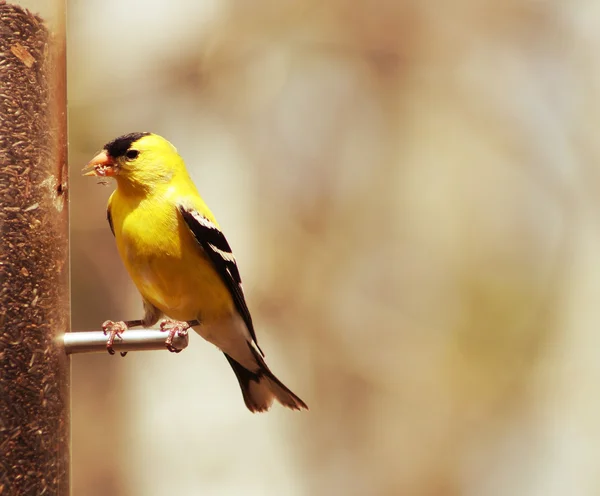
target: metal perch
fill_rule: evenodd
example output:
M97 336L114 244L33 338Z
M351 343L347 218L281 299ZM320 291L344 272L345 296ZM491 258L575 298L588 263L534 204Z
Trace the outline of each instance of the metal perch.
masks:
M113 347L115 351L120 352L162 350L167 350L165 343L167 337L166 333L160 330L150 329L143 329L141 330L128 330L115 339ZM64 347L66 354L82 353L107 352L107 335L100 331L92 331L88 332L73 332L65 333L62 337ZM186 348L189 343L189 337L186 332L185 334L176 334L173 338L172 345L176 350L180 351Z

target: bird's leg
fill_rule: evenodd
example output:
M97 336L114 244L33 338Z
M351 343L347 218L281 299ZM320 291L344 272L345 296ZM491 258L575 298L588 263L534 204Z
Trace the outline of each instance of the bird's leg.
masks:
M144 322L141 320L121 321L115 322L110 320L106 320L102 325L102 329L105 335L109 334L106 347L109 354L113 355L115 352L113 348L114 342L116 337L121 338L121 334L126 330L131 327L141 326ZM120 352L121 356L124 357L128 352Z
M181 336L185 336L189 328L196 325L201 323L197 320L192 320L187 322L177 321L165 319L166 320L161 321L160 330L164 332L168 332L167 338L165 342L166 348L171 352L178 353L183 350L175 348L172 344L175 335Z

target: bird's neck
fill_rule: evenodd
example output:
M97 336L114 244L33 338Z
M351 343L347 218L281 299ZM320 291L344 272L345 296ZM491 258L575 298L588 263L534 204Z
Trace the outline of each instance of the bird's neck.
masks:
M132 178L121 177L117 175L116 177L117 187L118 191L125 196L130 197L138 197L142 198L150 195L153 193L154 187L152 184L144 183L137 181L130 179Z
M164 169L148 168L148 169L116 175L117 187L123 195L142 198L151 196L157 193L159 194L166 189L171 182L179 176L178 171L165 171Z

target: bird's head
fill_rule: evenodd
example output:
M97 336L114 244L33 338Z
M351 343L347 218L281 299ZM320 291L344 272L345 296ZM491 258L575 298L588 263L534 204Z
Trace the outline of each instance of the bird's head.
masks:
M114 177L119 186L148 188L161 183L169 183L177 173L186 173L184 163L174 146L170 142L158 135L146 132L133 133L118 137L105 145L103 150L93 158L83 170L85 176Z

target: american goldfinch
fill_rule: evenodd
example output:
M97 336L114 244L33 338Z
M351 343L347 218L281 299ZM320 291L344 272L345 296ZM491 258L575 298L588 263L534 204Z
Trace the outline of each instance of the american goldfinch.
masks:
M169 332L168 348L175 334L185 332L189 327L223 351L239 382L246 405L251 412L267 411L275 399L290 409L308 409L307 405L275 376L267 366L262 350L258 346L251 316L246 303L239 271L233 253L214 216L199 194L186 169L184 162L173 145L161 136L146 132L124 135L106 144L103 151L93 158L85 168L86 175L115 178L117 187L108 200L107 217L121 257L128 272L142 296L145 313L143 319L124 322L106 321L103 327L110 335L107 347L110 353L115 337L131 326L153 326L163 315L175 320L163 320L160 328Z

